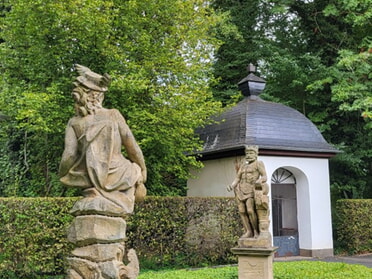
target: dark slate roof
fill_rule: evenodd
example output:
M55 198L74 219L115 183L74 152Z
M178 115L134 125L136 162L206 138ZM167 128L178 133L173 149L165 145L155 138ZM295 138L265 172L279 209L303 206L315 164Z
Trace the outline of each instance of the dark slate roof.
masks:
M257 96L247 97L235 106L214 119L221 121L219 123L213 124L197 130L197 132L204 143L203 150L199 154L205 154L225 152L231 150L241 149L246 145L258 145L260 149L264 149L284 151L317 152L315 153L336 153L339 151L327 143L315 125L301 113L296 110L282 104L264 101L258 97Z

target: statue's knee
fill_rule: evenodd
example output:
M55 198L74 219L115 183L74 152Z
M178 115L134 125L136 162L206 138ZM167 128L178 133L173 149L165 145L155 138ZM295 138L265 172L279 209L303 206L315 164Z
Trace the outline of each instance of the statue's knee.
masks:
M239 204L238 206L238 210L240 214L246 214L246 208L244 204Z
M247 212L245 211L239 211L239 215L242 216L247 216Z
M254 214L255 214L255 212L252 208L248 208L247 211L247 212L249 215Z

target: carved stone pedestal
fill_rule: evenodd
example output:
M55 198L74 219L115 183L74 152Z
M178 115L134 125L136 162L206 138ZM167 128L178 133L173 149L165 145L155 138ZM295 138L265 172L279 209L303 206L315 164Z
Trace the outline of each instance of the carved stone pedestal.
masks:
M238 279L273 279L273 255L277 248L276 247L262 248L249 248L238 247L230 249L234 254L238 256Z
M71 212L75 217L69 229L68 236L68 240L75 245L75 249L71 252L71 256L67 258L68 267L66 279L136 279L139 273L139 262L135 250L131 249L127 252L125 248L126 232L126 217L129 215L110 201L101 196L93 188L85 191L86 197L76 202ZM126 266L123 262L125 257L128 263Z

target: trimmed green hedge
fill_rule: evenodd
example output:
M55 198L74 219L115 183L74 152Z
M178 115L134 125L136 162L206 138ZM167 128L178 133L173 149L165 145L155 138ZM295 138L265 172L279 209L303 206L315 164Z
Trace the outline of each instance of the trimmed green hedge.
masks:
M144 203L138 204L134 214L128 223L128 246L135 248L141 261L141 265L147 268L156 268L168 266L195 266L233 262L237 259L231 254L230 249L235 246L237 240L242 232L242 227L234 198L198 198L176 197L152 197L146 199Z
M142 268L159 268L169 266L182 266L203 265L236 262L235 258L230 252L230 248L236 245L236 241L242 232L239 218L234 199L230 198L198 198L176 197L147 197L144 202L137 204L134 215L130 216L127 226L127 248L135 248L139 256ZM66 235L67 229L73 218L68 212L78 198L2 198L0 204L0 278L9 278L15 274L21 278L35 278L39 274L63 274L65 259L73 247L67 242Z
M337 246L340 247L350 253L355 253L372 252L372 199L350 199L348 200L340 200L336 202L335 222L334 220Z
M136 205L135 214L130 217L128 221L127 234L128 238L127 247L136 249L141 263L141 268L156 269L167 267L198 266L236 262L236 258L229 250L236 245L236 241L242 232L242 227L234 198L148 197L145 201ZM0 198L0 278L12 278L15 273L18 278L37 278L37 274L63 274L65 259L73 247L67 242L66 232L73 218L69 212L77 198ZM372 200L342 200L337 202L334 228L337 234L336 242L349 252L372 252Z
M34 275L39 274L54 274L63 273L65 257L72 247L67 243L66 234L66 229L71 222L73 217L68 213L77 199L67 198L2 198L0 201L0 278L11 278L13 273L22 278L30 278Z

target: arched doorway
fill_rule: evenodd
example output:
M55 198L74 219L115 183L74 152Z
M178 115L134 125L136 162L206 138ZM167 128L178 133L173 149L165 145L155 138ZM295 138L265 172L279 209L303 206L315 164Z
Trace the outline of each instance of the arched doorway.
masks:
M297 214L297 207L296 180L294 175L288 170L283 168L276 169L271 178L272 213L273 238L274 246L279 247L275 255L278 256L292 256L299 255L299 246Z

